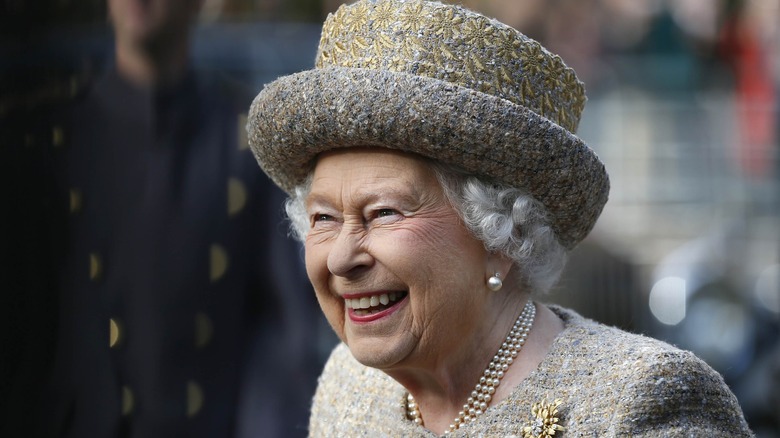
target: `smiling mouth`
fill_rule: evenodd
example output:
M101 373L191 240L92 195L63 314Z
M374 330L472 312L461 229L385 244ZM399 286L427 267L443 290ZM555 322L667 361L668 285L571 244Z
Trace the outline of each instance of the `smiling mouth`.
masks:
M404 291L400 292L393 292L377 295L367 296L359 298L345 299L345 304L347 309L352 309L356 316L366 316L381 312L391 307L406 297L408 293Z

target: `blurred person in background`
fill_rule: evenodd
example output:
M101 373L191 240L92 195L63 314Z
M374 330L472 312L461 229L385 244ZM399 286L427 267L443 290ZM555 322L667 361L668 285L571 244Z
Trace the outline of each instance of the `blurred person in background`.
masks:
M48 163L32 162L30 167L50 165L53 175L49 208L37 212L48 219L44 226L27 229L23 236L53 258L42 273L57 279L40 303L48 306L56 333L47 339L54 348L51 375L27 375L25 379L47 380L39 428L43 436L92 437L170 437L287 436L305 435L309 404L322 362L315 353L319 314L304 273L298 245L287 238L280 207L281 193L257 168L244 139L245 112L251 98L239 86L215 74L201 74L190 67L189 40L203 0L107 0L108 12L115 36L115 59L105 73L87 92L58 116L62 122L55 134L59 145ZM35 435L28 420L3 425L17 436ZM17 276L43 275L38 272L16 272ZM34 386L26 396L37 399ZM14 391L24 393L23 382ZM25 278L17 284L33 283Z

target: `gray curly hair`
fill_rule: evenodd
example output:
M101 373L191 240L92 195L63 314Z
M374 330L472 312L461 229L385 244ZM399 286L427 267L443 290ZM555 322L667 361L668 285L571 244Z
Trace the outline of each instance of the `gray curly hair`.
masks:
M458 213L465 225L476 238L482 241L488 251L503 253L514 261L515 268L509 272L533 293L545 294L558 282L567 258L566 250L559 242L550 224L546 210L540 202L518 188L492 183L465 173L456 167L430 160L431 166L449 202ZM295 194L286 201L285 208L291 223L292 235L303 242L310 228L305 206L305 199L311 188L311 173L306 181L295 189Z

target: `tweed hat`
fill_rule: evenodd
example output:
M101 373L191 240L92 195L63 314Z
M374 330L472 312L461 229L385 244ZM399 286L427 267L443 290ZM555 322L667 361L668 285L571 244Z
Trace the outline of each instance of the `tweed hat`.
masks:
M570 250L590 232L607 200L609 188L607 172L595 153L575 134L586 99L583 85L558 56L550 53L537 42L508 26L459 6L420 0L361 0L351 5L343 5L324 22L314 69L279 78L264 87L251 105L247 128L251 148L262 169L284 190L291 194L312 170L317 154L333 149L360 146L384 147L414 153L457 166L477 176L519 188L532 195L547 208L560 243Z

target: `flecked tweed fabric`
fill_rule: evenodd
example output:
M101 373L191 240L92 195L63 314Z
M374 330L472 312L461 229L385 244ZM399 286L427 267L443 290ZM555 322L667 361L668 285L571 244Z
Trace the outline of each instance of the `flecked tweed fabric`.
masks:
M408 151L459 166L470 173L524 189L546 206L559 240L566 248L572 248L591 231L607 200L609 188L607 172L595 153L575 133L586 98L583 85L561 59L523 34L499 22L458 6L419 0L364 0L342 7L325 21L314 69L279 78L260 91L251 107L247 126L250 145L262 169L288 194L305 180L318 153L332 149L359 146L378 146Z
M565 329L556 339L544 361L507 399L490 408L475 422L463 427L450 436L461 437L523 437L522 427L532 424L531 406L535 403L560 399L559 418L566 430L555 435L561 437L752 437L736 399L716 372L692 354L656 340L625 332L588 320L569 310L553 306L552 310L565 322ZM343 343L334 350L321 376L310 419L310 437L411 437L436 435L406 419L403 403L406 392L404 388L380 371L363 366L354 359Z

